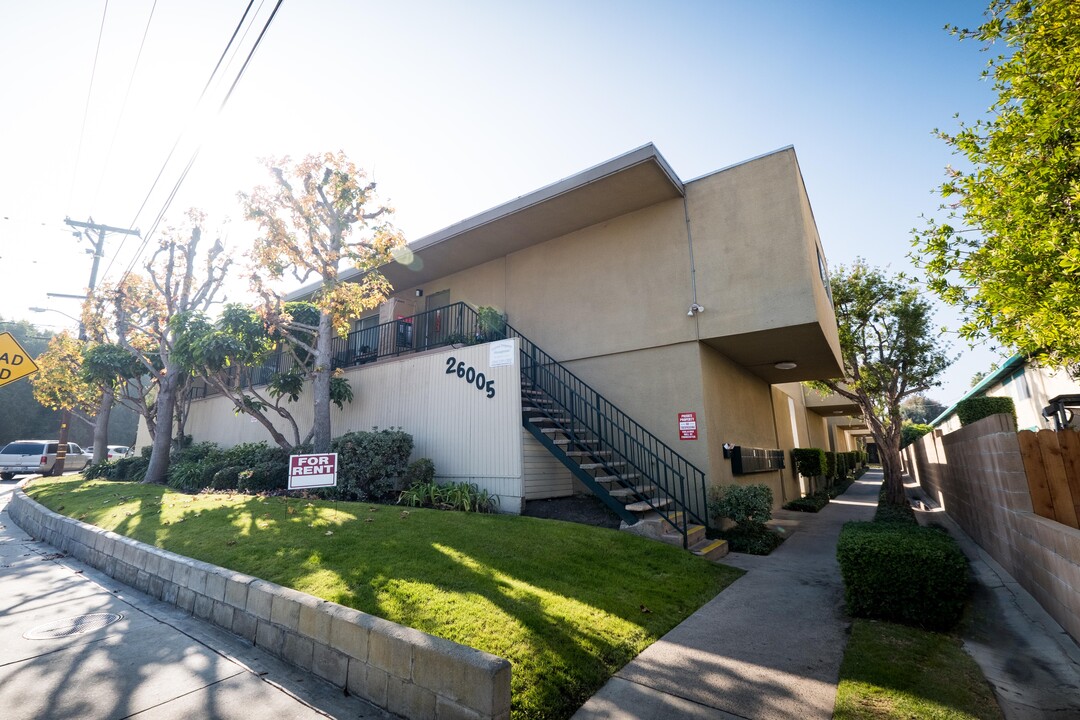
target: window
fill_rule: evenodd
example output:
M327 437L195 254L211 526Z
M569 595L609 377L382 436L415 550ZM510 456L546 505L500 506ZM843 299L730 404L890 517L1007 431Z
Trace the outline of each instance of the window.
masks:
M816 247L816 251L819 270L819 273L828 297L831 303L833 300L828 273L820 248Z
M1022 367L1006 380L1003 385L1017 402L1031 398L1030 390L1025 371Z

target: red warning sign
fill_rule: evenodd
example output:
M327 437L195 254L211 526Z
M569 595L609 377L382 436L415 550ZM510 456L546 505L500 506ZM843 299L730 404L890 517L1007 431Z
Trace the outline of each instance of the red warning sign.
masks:
M685 412L678 414L679 430L679 436L680 440L697 440L698 436L696 412Z

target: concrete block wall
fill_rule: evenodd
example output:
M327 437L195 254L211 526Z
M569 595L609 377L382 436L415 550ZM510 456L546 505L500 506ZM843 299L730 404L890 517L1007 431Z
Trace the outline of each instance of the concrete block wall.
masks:
M947 513L1028 591L1074 640L1080 643L1080 530L1034 514L1016 429L1010 416L996 414L948 434L929 433L904 450L905 467L930 497L937 499Z
M31 535L141 591L245 638L249 642L390 712L410 719L457 720L505 720L509 718L511 665L507 660L247 575L177 555L49 511L16 488L7 510L11 518Z

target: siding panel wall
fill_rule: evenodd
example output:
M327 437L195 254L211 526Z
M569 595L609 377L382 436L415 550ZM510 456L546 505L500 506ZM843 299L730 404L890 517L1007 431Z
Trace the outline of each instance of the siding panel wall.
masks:
M524 487L524 496L526 500L540 499L569 496L575 492L575 483L570 471L528 432L525 428L521 428Z
M521 407L517 340L515 345L513 366L490 368L488 344L434 352L345 370L354 390L354 401L341 410L332 407L332 428L335 436L354 430L400 427L413 436L415 443L413 458L426 457L433 459L439 480L472 482L500 496L502 511L519 513L524 492L522 478ZM193 402L188 423L196 441L210 440L227 447L246 442L270 440L263 427L246 416L236 416L228 398L214 397ZM447 370L450 357L484 374L486 380L494 380L494 397ZM308 388L298 401L288 407L296 417L303 433L312 425L311 397ZM292 438L283 421L276 425Z

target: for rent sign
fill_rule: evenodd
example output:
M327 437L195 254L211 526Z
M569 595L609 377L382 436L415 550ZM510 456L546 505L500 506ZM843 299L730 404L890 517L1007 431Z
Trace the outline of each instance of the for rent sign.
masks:
M318 453L312 454L290 455L288 486L289 490L323 487L332 487L337 485L337 453Z

